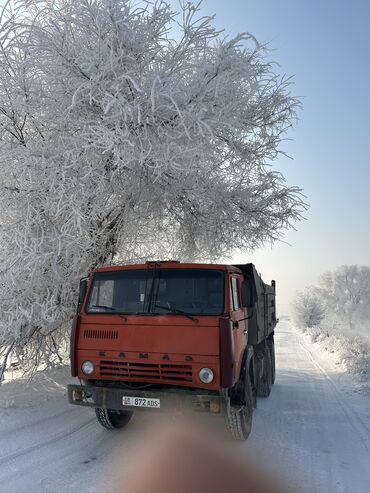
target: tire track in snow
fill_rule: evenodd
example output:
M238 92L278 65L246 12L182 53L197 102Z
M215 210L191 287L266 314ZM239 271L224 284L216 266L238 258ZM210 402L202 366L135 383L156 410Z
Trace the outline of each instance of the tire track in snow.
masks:
M0 465L6 464L20 457L41 449L57 442L72 435L92 423L96 421L93 418L71 429L66 432L60 433L43 442L34 445L18 451L11 454L0 459Z
M70 413L74 410L68 409L64 409L64 410L54 414L52 414L49 416L43 417L37 420L31 422L33 427L41 424L51 420L57 419L67 414L72 414ZM21 431L29 429L30 425L30 424L26 422L26 423L21 426L17 426L14 428L10 428L6 430L1 430L1 439L6 438L6 437L15 433L20 433ZM1 462L1 456L0 458L0 464Z
M349 422L356 433L358 433L365 448L370 453L370 430L355 410L350 405L346 399L342 398L340 389L338 388L333 380L327 372L313 356L311 351L303 344L301 336L297 335L300 347L306 352L312 362L320 371L323 374L327 381L331 390L343 412L346 416Z

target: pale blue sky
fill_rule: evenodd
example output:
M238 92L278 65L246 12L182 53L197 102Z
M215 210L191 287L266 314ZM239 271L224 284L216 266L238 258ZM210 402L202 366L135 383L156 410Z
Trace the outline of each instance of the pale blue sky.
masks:
M295 291L315 281L321 273L346 263L370 264L370 122L370 1L352 0L203 0L202 11L206 14L216 13L216 25L231 35L248 30L261 42L268 42L273 50L271 57L280 63L282 72L295 75L294 94L301 96L304 107L297 126L288 136L295 140L285 144L284 148L295 160L281 158L277 165L283 172L289 184L299 185L304 189L310 208L306 214L307 220L297 224L297 231L290 231L285 237L291 246L281 244L266 248L244 258L252 259L267 280L275 276L280 290L281 312L285 311Z

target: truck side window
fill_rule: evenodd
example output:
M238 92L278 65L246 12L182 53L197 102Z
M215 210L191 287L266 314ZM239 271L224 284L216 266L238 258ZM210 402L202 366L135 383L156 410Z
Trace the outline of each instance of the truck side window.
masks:
M232 301L232 305L233 311L239 310L240 307L239 302L239 298L238 285L237 278L233 277L231 279L231 287Z
M111 280L101 280L94 284L92 292L91 299L90 303L94 306L104 306L113 307L113 300L114 282Z

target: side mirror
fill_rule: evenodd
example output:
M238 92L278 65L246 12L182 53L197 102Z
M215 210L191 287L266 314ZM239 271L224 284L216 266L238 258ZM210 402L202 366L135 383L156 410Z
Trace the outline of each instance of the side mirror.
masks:
M243 281L242 286L242 302L243 306L249 308L253 307L255 300L252 283L249 279Z
M80 280L79 289L78 308L78 313L81 310L84 299L86 295L87 289L87 279L85 278Z

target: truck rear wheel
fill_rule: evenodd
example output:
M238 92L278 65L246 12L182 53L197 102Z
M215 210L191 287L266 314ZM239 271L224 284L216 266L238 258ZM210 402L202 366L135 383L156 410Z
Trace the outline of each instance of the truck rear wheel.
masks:
M258 384L257 393L258 397L267 397L270 395L272 383L272 362L269 348L266 344L263 354L263 371L262 376Z
M276 375L275 362L275 350L274 341L273 339L269 339L267 342L270 351L271 363L271 379L273 385L275 382Z
M105 428L110 430L122 428L126 426L130 420L133 414L133 411L119 411L100 408L95 408L95 411L98 422Z
M230 407L229 413L225 416L226 426L234 439L240 441L245 441L249 437L252 427L253 405L253 393L249 375L246 375L246 380L244 384L245 388L245 404L239 407Z

